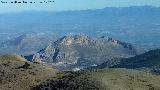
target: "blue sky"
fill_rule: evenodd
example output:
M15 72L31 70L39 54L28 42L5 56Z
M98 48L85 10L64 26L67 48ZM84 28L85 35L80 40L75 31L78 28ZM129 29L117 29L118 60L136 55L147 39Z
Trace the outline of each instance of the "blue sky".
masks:
M75 10L92 9L97 9L107 7L120 7L137 6L150 5L160 7L160 0L53 0L55 1L54 3L42 4L0 4L0 13L9 12L16 12L30 10L47 11L58 11L71 10ZM34 1L38 2L43 1L45 0L23 0L26 1ZM10 2L11 1L15 1L13 0L3 0L1 1L6 1ZM19 1L24 1L22 0L16 0Z

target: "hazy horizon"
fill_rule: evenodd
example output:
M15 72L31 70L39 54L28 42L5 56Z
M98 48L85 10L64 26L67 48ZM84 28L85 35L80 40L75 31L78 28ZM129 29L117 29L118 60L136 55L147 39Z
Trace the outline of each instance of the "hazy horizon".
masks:
M92 9L87 9L73 10L68 10L56 11L42 10L27 10L19 11L5 12L1 12L0 10L0 14L12 14L25 13L40 13L41 12L46 13L44 12L49 13L55 13L68 12L80 11L91 10L98 10L108 8L123 8L136 7L147 7L160 8L160 7L158 7L150 5L144 5L140 6L128 6L114 7L107 7Z
M107 7L122 7L139 6L143 6L147 5L149 6L160 7L160 3L159 0L153 0L155 1L151 0L120 0L122 1L114 0L93 0L95 1L91 0L72 0L68 1L62 0L53 0L56 2L52 3L48 3L38 4L40 3L32 4L4 4L0 3L0 13L10 13L15 12L13 13L17 12L32 11L68 11L79 10L96 9L101 9ZM11 0L2 0L4 1L11 2ZM24 0L27 1L33 1L31 0ZM38 2L42 0L37 0L39 1L35 1ZM21 1L23 0L18 0Z

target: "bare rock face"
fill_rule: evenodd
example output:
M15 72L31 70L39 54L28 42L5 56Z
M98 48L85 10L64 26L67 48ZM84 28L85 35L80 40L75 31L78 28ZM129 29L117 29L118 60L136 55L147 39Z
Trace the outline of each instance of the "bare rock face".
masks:
M78 35L65 36L61 38L55 42L54 43L50 43L47 47L34 54L32 58L30 58L31 61L45 63L51 64L56 66L60 69L65 70L70 70L80 68L84 68L101 64L105 62L108 62L110 66L111 65L115 64L119 61L114 61L111 59L118 58L131 57L137 54L134 48L131 44L119 41L108 37L92 38L85 35L77 34Z

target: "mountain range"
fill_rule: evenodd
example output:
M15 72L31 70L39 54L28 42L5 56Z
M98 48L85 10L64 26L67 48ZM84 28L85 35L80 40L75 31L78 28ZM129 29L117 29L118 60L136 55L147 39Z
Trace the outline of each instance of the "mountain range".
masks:
M136 47L140 47L142 53L149 50L159 48L160 44L159 31L160 27L160 23L159 19L160 11L159 7L145 6L133 6L129 7L107 7L102 9L92 10L71 11L57 12L32 12L30 11L26 12L16 13L0 14L0 29L2 34L0 34L1 39L5 40L7 36L12 37L15 33L20 32L30 32L35 31L39 32L50 31L59 35L63 36L69 33L82 33L86 34L90 36L94 36L98 37L103 36L108 36L119 40L124 41L131 43ZM9 35L4 35L4 33L9 33Z
M160 32L160 7L144 6L132 6L130 7L109 7L101 9L91 10L70 11L56 12L28 12L0 14L0 90L160 90L160 36L159 38Z

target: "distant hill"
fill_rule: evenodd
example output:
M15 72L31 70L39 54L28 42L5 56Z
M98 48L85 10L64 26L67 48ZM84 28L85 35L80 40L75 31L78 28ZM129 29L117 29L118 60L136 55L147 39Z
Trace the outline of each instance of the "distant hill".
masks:
M156 74L160 74L160 49L156 49L158 50L152 50L143 54L133 57L124 59L121 59L119 63L118 64L113 66L112 68L121 68L136 69L141 70L154 73ZM104 63L100 65L94 68L104 68L108 67L107 63Z
M8 40L4 41L1 43L0 44L0 53L3 54L10 54L15 53L21 55L29 55L34 53L40 50L45 47L51 42L56 41L56 40L58 36L58 35L53 34L55 33L39 32L28 32L30 33L25 33L14 38L12 38Z
M112 59L117 58L122 58L131 57L135 55L136 55L136 51L132 45L128 43L123 42L118 40L115 40L109 37L92 38L88 36L81 34L75 34L77 35L73 35L65 36L59 39L53 43L48 45L47 47L41 50L35 54L34 55L26 56L25 58L31 61L36 62L42 62L54 65L59 68L59 69L64 70L81 69L87 67L98 65L107 61L109 65L113 65L117 63L119 61L115 61Z

